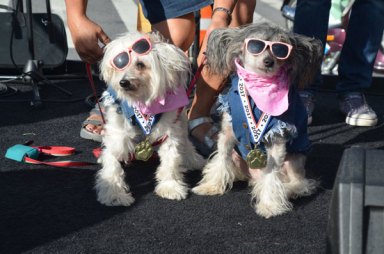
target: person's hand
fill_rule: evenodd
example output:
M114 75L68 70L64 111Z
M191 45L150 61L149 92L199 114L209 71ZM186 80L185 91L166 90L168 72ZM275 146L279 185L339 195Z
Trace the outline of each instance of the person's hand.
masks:
M110 39L100 26L89 19L85 16L74 18L68 20L68 25L71 32L72 39L76 50L82 60L86 62L91 64L95 63L102 58L103 52L102 47L109 43Z

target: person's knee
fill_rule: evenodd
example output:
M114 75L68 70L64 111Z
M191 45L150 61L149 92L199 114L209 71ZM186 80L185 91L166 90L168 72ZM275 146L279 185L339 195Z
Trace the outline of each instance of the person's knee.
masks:
M233 11L232 16L232 21L230 25L231 27L235 27L251 23L253 22L253 18L254 12L256 5L256 0L239 0L236 5Z
M184 51L188 50L192 43L194 39L195 33L195 21L193 13L189 13L189 14L176 18L166 20L152 25L153 29L158 31L166 38L170 40L170 42L174 44L180 48Z

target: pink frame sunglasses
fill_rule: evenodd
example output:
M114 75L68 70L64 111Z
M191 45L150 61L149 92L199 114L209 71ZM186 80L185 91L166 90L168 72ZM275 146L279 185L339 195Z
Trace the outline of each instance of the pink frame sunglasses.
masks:
M129 47L126 50L119 53L113 58L112 58L110 62L111 66L117 70L121 71L125 69L132 61L131 51L138 55L144 55L148 54L151 50L152 49L152 45L149 39L145 37L142 37L137 40Z
M267 49L268 45L273 56L277 58L277 59L284 60L288 58L292 50L292 45L286 43L280 42L267 41L254 38L249 38L245 39L245 46L247 51L251 54L256 56L264 52Z

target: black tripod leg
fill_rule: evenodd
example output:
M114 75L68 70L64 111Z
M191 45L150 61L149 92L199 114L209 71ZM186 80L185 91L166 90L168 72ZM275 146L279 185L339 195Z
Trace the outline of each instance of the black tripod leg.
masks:
M33 98L31 102L30 101L30 105L36 108L40 108L42 107L42 103L41 99L37 82L36 82L32 79L30 82L32 86L33 90Z

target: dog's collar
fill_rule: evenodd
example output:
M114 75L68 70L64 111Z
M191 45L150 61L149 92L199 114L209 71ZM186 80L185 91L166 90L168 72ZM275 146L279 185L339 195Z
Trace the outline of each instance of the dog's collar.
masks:
M132 124L138 124L146 135L150 133L150 129L142 124L136 116L135 113L135 109L134 107L129 105L127 101L122 101L117 98L116 91L114 90L110 87L109 86L103 98L105 104L109 105L114 104L118 106L117 111L117 113L122 114L123 114L126 119L130 120ZM149 117L153 117L153 121L149 122L152 127L154 125L160 120L162 113L154 115Z

